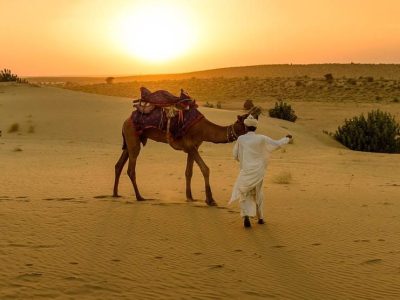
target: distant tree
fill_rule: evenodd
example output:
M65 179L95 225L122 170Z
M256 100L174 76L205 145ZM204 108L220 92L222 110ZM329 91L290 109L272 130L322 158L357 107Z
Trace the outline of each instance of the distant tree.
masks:
M115 78L113 77L107 77L105 80L107 84L112 84Z
M254 104L252 100L249 99L245 101L243 105L243 107L245 110L249 110L254 107Z

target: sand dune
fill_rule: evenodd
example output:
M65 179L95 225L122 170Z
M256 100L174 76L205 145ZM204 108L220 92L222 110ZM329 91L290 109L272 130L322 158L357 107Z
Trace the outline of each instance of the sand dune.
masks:
M400 155L376 154L349 151L322 133L322 129L332 131L347 117L372 108L386 108L399 117L400 108L397 104L317 103L296 103L296 111L301 118L294 124L262 116L259 132L278 138L290 131L296 142L273 154L266 179L265 194L266 226L254 224L251 230L243 230L237 207L226 207L238 168L231 156L232 144L220 145L204 144L200 152L211 170L211 185L219 207L211 208L204 204L204 192L202 176L196 167L193 182L193 195L199 201L192 204L185 203L184 186L185 155L164 145L150 141L140 154L137 169L138 183L143 195L154 200L136 203L127 175L121 178L119 199L110 198L113 182L114 165L120 153L122 121L132 112L130 99L88 94L59 89L0 84L0 129L3 133L0 139L0 299L282 299L400 299L400 203ZM231 124L240 112L202 108L202 112L213 122L223 125ZM277 184L275 178L285 172L292 175L290 184ZM19 123L19 132L8 133L8 128L14 123Z

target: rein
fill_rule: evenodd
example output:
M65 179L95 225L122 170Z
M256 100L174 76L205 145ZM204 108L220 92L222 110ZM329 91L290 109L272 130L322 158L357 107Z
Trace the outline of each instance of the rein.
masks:
M227 142L229 143L237 140L238 136L235 131L234 126L234 124L233 124L227 127L227 135L226 133L227 138Z

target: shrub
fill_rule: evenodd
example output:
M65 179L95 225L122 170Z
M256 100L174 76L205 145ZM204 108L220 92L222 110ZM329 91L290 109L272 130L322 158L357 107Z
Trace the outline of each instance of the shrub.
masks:
M273 181L274 183L279 184L290 184L292 180L292 176L291 173L286 171L287 172L282 172L279 174L275 176L274 175Z
M112 84L115 78L113 77L107 77L105 80L107 84Z
M11 70L9 69L4 69L0 71L0 82L14 82L23 83L27 83L29 82L25 79L22 79L17 76L16 74L12 74Z
M395 120L393 116L388 113L376 110L368 113L367 119L362 113L359 117L355 117L349 120L345 120L344 126L339 126L334 136L340 143L353 150L371 152L396 153L400 153L400 125Z
M210 104L208 101L202 106L210 108L214 108L214 106L211 102Z
M324 75L325 79L328 83L332 83L334 79L332 74L330 73Z
M8 133L12 133L17 132L19 131L20 127L18 123L15 123L11 125L8 130Z
M294 122L296 121L297 117L294 111L290 105L282 101L280 101L275 103L275 107L274 108L269 110L269 115L270 117L282 119Z
M217 110L218 109L222 109L222 104L219 100L216 105Z
M14 82L18 81L18 76L12 73L10 69L2 69L4 70L0 71L0 82Z

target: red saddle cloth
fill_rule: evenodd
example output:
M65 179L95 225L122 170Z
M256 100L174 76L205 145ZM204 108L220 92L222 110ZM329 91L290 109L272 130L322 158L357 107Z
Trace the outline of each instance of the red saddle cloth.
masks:
M184 108L188 106L187 102L193 101L189 95L185 91L181 90L180 96L178 97L165 90L160 90L153 92L144 87L140 87L141 94L141 98L139 101L147 102L152 104L156 106L164 107L169 106L180 106Z
M167 123L168 119L165 110L161 107L156 107L149 113L145 113L135 110L132 114L131 119L135 127L137 134L140 135L142 134L144 130L151 128L156 128L165 132L166 132L167 128ZM170 133L173 139L179 139L183 137L191 127L199 121L205 117L197 110L197 105L193 102L191 102L188 109L180 111L177 115L171 118L170 123Z

